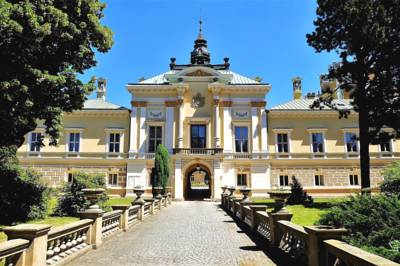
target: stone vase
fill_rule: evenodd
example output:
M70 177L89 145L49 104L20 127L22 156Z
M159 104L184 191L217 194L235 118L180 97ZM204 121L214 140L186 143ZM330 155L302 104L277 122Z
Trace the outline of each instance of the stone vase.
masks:
M251 191L251 189L246 187L244 188L240 188L239 190L243 195L243 200L242 198L241 203L247 203L251 202L249 197L248 196Z
M279 213L289 213L289 212L286 207L286 201L289 197L291 195L291 191L287 190L272 190L268 192L267 192L270 196L275 202L274 212Z
M135 187L133 190L133 191L136 195L136 197L134 201L133 200L132 205L144 205L145 203L144 199L140 197L144 194L145 190L144 188L140 187Z
M90 202L89 210L99 210L100 208L97 204L101 195L105 190L102 188L85 188L81 190L83 193L84 198Z

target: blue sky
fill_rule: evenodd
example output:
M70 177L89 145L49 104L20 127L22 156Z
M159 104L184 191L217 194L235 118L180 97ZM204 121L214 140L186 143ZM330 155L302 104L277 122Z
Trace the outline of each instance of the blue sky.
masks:
M313 22L315 18L316 2L309 0L230 0L204 0L200 1L166 0L162 1L148 0L108 0L103 22L113 30L115 44L107 54L97 54L97 66L87 71L81 78L86 81L92 76L103 77L108 81L107 99L114 103L128 107L130 106L130 96L125 87L126 83L137 82L140 77L150 77L169 70L169 57L176 57L178 65L189 63L190 52L193 48L193 42L198 32L198 22L200 13L203 19L203 32L209 46L212 64L222 63L224 57L229 57L232 70L249 77L261 76L264 82L272 84L272 89L266 98L268 108L292 99L292 89L291 78L300 75L303 79L303 93L319 90L319 74L326 72L329 64L337 59L337 54L317 53L307 45L305 34L314 30Z

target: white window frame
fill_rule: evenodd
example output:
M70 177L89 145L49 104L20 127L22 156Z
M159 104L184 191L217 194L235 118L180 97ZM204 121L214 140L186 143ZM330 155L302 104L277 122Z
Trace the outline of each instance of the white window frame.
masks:
M245 170L248 170L246 169L240 168L236 171L235 176L235 182L236 186L241 187L250 187L250 172ZM238 175L242 175L242 174L246 175L246 184L245 186L241 185L238 185Z
M275 128L273 130L275 137L275 149L276 157L279 158L291 158L292 147L291 140L291 134L293 130L294 129L286 128ZM288 152L279 152L278 149L278 134L287 134L288 142Z
M340 130L343 132L343 139L344 153L346 158L357 158L359 157L360 149L360 143L358 139L357 141L357 152L352 152L347 151L346 135L347 133L354 134L358 137L359 135L359 129L357 128L344 128Z
M278 187L282 187L285 188L290 187L290 178L288 174L278 174L277 179L277 181ZM287 176L288 184L286 185L281 185L280 182L280 177L283 176Z
M233 149L235 153L245 154L250 153L251 153L252 149L252 147L251 130L250 123L248 122L233 122L233 130L232 134L233 138ZM247 139L247 152L237 152L236 149L236 141L235 128L238 127L247 127L248 134Z
M123 128L113 128L109 127L111 128L105 128L106 145L105 150L107 157L111 157L116 158L114 157L120 158L124 151L124 143L125 129ZM119 148L119 152L110 152L110 134L120 134Z
M114 188L120 187L119 180L119 176L118 172L108 172L107 175L106 179L107 178L106 182L107 180L107 187ZM109 183L109 179L110 175L116 175L116 184Z
M310 128L306 130L309 134L310 149L311 157L314 158L326 158L327 149L326 140L326 133L328 129L324 128ZM321 134L322 134L323 142L323 152L314 152L313 147L313 143L312 136L314 133Z
M382 151L381 149L381 145L379 144L377 144L379 153L379 157L393 157L394 155L394 145L393 141L395 140L391 139L389 141L390 151Z
M155 122L157 121L146 122L146 153L151 154L155 154L155 150L154 152L149 152L149 150L150 144L149 146L150 140L150 127L152 126L161 127L162 133L162 137L161 144L165 145L165 122L163 121Z
M45 134L45 129L43 128L38 128L33 131L28 133L27 150L28 156L32 156L31 155L39 157L41 156L42 148L44 147L40 147L39 151L33 151L29 150L31 149L32 135L32 133L39 133L43 136L43 140L44 140Z
M326 186L325 177L323 174L320 174L316 173L315 175L314 173L313 180L314 187L324 187ZM317 186L316 181L316 176L319 176L319 182L317 183L319 183ZM322 178L322 185L320 185L321 183L321 176Z
M69 157L80 157L80 153L82 152L83 148L83 141L82 143L83 137L83 133L84 129L82 128L65 128L66 136L66 142L65 148L66 156ZM78 152L74 151L69 151L70 135L72 133L79 133L79 150Z
M348 176L348 178L349 186L354 187L360 187L360 177L358 173L350 173ZM352 186L351 181L351 176L353 176L353 184L354 182L354 176L357 176L357 183L359 183L355 185L354 183Z

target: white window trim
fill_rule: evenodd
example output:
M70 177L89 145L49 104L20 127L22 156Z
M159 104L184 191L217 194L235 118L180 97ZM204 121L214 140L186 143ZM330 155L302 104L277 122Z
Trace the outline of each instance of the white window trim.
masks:
M246 171L243 171L239 170L241 171L236 171L235 176L235 182L236 186L240 188L241 187L250 187L250 172ZM238 175L240 174L245 174L246 176L246 186L238 185Z
M106 143L105 152L108 158L109 157L114 157L116 154L119 159L124 151L124 143L125 129L123 128L105 128ZM110 134L112 134L113 133L119 133L120 135L120 139L119 146L120 144L119 152L109 152L110 138Z
M326 158L327 149L326 144L326 133L328 129L324 128L310 128L306 130L309 134L310 148L311 157L314 158ZM312 134L314 133L320 133L322 134L323 142L323 152L314 152L313 149Z
M358 173L351 173L349 174L348 175L348 183L349 187L361 187L360 176ZM357 175L357 177L358 185L351 185L350 179L350 175Z
M389 143L391 151L381 151L381 148L380 144L377 144L379 153L379 157L393 157L394 155L394 142L393 144L394 140L390 138ZM389 155L390 156L385 156L385 155Z
M110 188L122 188L122 187L119 182L119 173L114 171L110 171L112 172L108 172L106 178L107 187ZM109 183L109 175L112 174L116 174L117 176L117 184L115 185Z
M76 155L76 157L80 157L80 153L82 152L83 145L82 141L84 128L65 128L64 130L66 133L66 140L65 151L67 155L67 157L70 155ZM71 151L69 151L69 146L70 134L72 133L80 133L79 146L79 152Z
M319 174L317 173L313 175L313 186L316 187L326 187L325 176L324 174ZM322 175L323 185L317 185L315 181L315 176L317 176L317 175L321 177ZM319 183L321 183L320 181Z
M151 126L157 126L162 128L162 142L163 146L165 143L165 122L163 121L146 121L146 153L151 154L155 154L155 152L151 153L149 151L149 145L150 137L149 130Z
M253 140L251 137L251 123L248 121L232 121L233 130L232 135L233 139L233 143L232 145L234 153L245 154L247 154L244 152L237 152L236 150L235 139L236 141L235 128L238 127L247 127L248 131L248 137L247 135L248 141L247 143L248 147L248 151L247 153L252 153L252 145Z
M291 158L292 145L291 140L291 132L294 130L290 128L275 128L271 130L274 132L275 138L275 151L277 158L283 157L284 158ZM278 140L277 135L281 133L284 133L288 135L288 153L280 152L278 150Z
M359 134L359 130L357 129L343 129L343 135L344 151L346 158L351 157L359 157L360 147L360 143L358 139L357 142L357 152L351 152L347 151L346 134L348 133L355 134L358 138Z
M280 188L290 188L290 178L288 174L278 174L277 177L277 186ZM280 176L288 176L288 185L286 186L281 186L280 183Z
M37 155L39 158L43 147L42 148L41 146L39 151L32 151L30 150L31 146L32 137L32 133L41 133L42 137L43 135L43 140L45 136L45 129L43 128L38 128L28 133L27 150L28 155Z

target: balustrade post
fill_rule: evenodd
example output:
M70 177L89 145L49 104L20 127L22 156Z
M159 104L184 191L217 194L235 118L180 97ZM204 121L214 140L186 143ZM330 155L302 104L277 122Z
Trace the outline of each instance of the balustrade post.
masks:
M163 206L166 207L167 207L167 195L163 195Z
M155 203L156 205L155 200L154 198L150 199L147 199L144 201L152 203L151 204L149 209L149 213L152 214L156 213L155 212Z
M100 209L89 209L79 213L80 220L85 219L89 219L93 220L93 221L88 231L87 239L89 243L95 250L102 242L102 217L104 212Z
M20 224L16 226L8 227L4 228L4 232L7 236L9 240L14 239L22 238L30 241L29 245L25 253L25 265L45 266L46 264L47 243L48 239L48 234L51 228L51 225L31 224Z
M251 228L252 232L256 232L259 224L260 223L259 218L257 214L257 211L266 211L267 206L265 205L251 205L249 206L252 212L252 223Z
M269 217L269 222L271 230L271 245L274 247L279 247L280 241L282 237L282 235L278 226L278 221L281 220L291 221L293 214L289 213L281 213L267 212Z
M341 240L342 236L347 233L347 229L341 228L335 229L329 226L305 226L304 228L306 232L307 232L309 236L308 241L308 255L307 253L308 261L308 265L313 266L324 266L325 256L326 253L324 249L323 241L328 239L332 239Z
M129 217L129 210L130 206L128 205L113 205L112 208L114 210L122 210L122 213L119 220L119 228L123 230L124 232L128 229Z

